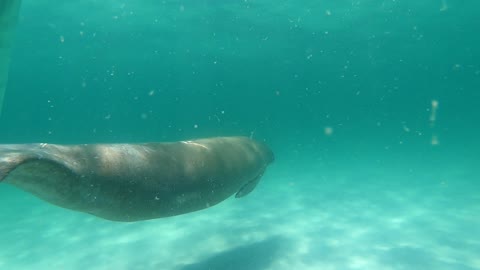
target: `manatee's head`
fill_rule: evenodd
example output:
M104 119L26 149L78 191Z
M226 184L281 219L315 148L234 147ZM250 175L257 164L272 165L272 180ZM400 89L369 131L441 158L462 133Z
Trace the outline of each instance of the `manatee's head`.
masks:
M266 166L272 163L275 159L273 151L268 147L265 143L257 141L252 141L254 142L254 146L253 146L257 155L261 157L265 165Z
M265 171L268 165L273 162L275 158L272 150L264 143L255 141L254 146L256 153L260 158L262 162L261 167L257 174L250 180L245 183L235 195L236 198L240 198L245 196L251 192L256 186L259 182Z
M274 162L275 158L273 151L265 144L262 144L264 158L267 164L270 164Z

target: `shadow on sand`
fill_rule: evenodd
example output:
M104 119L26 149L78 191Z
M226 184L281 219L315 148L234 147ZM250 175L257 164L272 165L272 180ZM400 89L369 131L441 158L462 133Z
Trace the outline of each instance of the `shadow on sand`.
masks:
M243 270L247 269L252 270L262 270L267 268L276 258L281 253L280 251L286 247L286 242L287 240L280 237L273 237L260 242L253 243L248 245L242 246L216 254L197 263L180 266L177 270L214 270L218 269L225 270Z

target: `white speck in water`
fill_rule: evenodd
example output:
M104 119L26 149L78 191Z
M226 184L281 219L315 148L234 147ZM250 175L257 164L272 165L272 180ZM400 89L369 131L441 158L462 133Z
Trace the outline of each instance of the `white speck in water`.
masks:
M333 128L328 126L324 128L324 134L327 136L331 136L333 133Z

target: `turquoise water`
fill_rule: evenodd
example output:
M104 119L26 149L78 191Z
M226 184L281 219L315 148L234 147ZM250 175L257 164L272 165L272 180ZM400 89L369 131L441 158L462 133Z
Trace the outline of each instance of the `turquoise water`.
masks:
M1 122L0 143L48 142L60 143L170 141L214 136L245 135L266 142L275 152L276 160L255 190L245 198L228 200L212 208L182 216L135 223L116 223L56 207L5 184L0 185L0 269L259 269L480 269L480 174L478 170L480 143L480 38L478 34L480 2L476 1L287 1L70 1L60 4L44 0L24 0L13 53L10 77Z

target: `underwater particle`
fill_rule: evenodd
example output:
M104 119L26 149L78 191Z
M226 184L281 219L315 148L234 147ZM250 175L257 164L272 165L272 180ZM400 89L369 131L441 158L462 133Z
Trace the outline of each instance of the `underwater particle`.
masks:
M193 128L194 127L196 130L198 128L198 124L194 124Z
M331 11L327 9L325 12L326 15L329 16L331 15Z
M449 8L447 3L446 0L442 0L441 3L440 11L442 12L448 10L448 8Z
M327 136L331 136L333 133L333 128L328 126L324 128L324 134Z
M61 36L60 37L60 42L63 43L65 42L65 39L63 35Z
M149 91L148 95L151 96L153 96L155 94L155 90L150 90L152 91Z
M432 127L435 125L437 113L438 108L439 104L440 103L436 100L432 100L431 103L431 112L429 120Z
M409 131L410 133L410 128L405 125L403 125L403 130L408 133Z
M111 118L111 114L109 114L105 116L104 119L106 120L110 120Z
M146 113L142 113L141 115L141 119L145 120L146 118L147 120L148 116Z
M437 136L436 135L432 135L431 144L431 145L435 146L439 144L439 141Z

